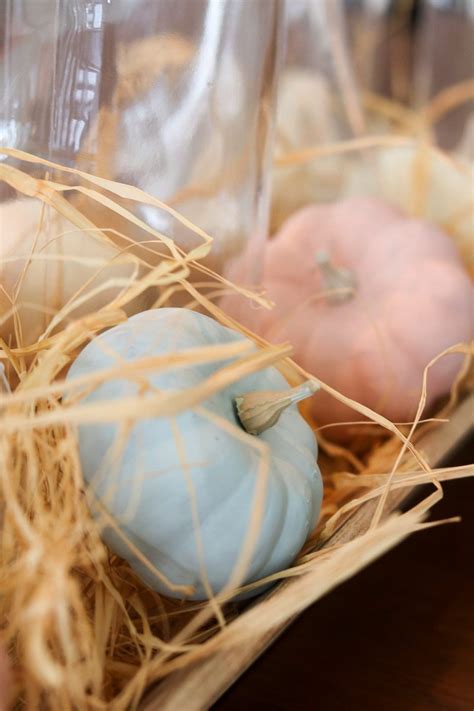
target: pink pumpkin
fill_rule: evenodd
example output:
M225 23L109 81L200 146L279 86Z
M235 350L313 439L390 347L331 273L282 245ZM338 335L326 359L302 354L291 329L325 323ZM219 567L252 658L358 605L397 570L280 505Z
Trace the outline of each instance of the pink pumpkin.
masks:
M436 227L426 222L408 217L399 210L377 199L357 198L334 204L309 206L300 210L288 219L267 247L263 281L268 295L276 304L272 311L260 310L256 331L272 342L290 341L294 347L294 359L304 368L339 391L395 421L410 421L415 414L421 392L423 371L428 362L445 348L472 337L473 296L472 285L451 239ZM448 391L460 367L462 356L453 353L439 361L429 372L427 408ZM312 400L314 417L322 424L360 419L355 412L325 393L317 393ZM247 309L233 307L230 301L223 305L245 324Z

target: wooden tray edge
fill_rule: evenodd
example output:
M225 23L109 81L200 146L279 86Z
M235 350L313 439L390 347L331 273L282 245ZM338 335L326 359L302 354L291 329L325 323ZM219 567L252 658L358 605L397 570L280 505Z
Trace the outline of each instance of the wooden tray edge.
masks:
M291 618L282 625L256 637L246 643L245 648L239 646L218 652L183 670L175 673L157 686L151 689L139 706L141 711L175 711L179 708L186 708L186 711L201 711L210 707L290 625L295 618ZM429 432L417 445L433 467L438 467L461 442L468 434L473 425L474 393L465 398L452 414L450 420L441 427ZM371 501L363 505L336 530L331 538L331 543L343 543L353 539L355 535L365 531L369 525L377 502ZM410 494L406 489L400 489L389 495L386 509L391 512L400 507ZM268 594L274 595L293 582L290 578Z

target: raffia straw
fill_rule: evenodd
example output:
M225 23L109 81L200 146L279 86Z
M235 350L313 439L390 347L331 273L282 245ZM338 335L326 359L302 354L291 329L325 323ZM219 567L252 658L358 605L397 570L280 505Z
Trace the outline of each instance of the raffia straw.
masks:
M365 420L351 420L349 421L332 423L328 423L314 428L314 432L318 433L322 431L339 427L345 427L357 425L366 426L373 426L377 427L379 423L372 422L368 422ZM433 417L419 420L418 424L425 424L429 422L437 424L444 423L450 421L446 418L440 417ZM398 427L408 426L413 424L413 421L409 421L405 422L393 422Z
M418 145L413 138L408 136L382 135L378 136L370 136L348 140L320 146L311 147L288 153L275 159L276 168L307 163L324 157L361 152L370 149L397 147L411 148ZM473 174L473 169L465 163L451 155L448 155L430 143L429 150L440 160L454 168L460 173L471 178Z
M399 486L407 485L408 486L432 483L433 478L439 481L447 481L474 475L474 465L463 465L456 467L442 468L434 469L430 472L426 473L422 473L415 471L392 472L380 474L355 474L347 472L341 472L335 475L334 479L337 485L346 486L352 484L355 488L367 487L371 488L380 486L375 495L377 497L383 493L385 485L390 478Z
M127 417L136 421L153 417L171 417L202 402L229 385L245 377L277 362L292 350L289 346L278 346L243 357L222 368L195 387L192 394L179 391L161 392L149 395L145 402L139 396L121 399L121 406L127 413ZM0 423L0 432L14 432L21 428L34 428L63 423L74 424L122 421L123 411L118 409L113 401L64 408L60 411L55 410L38 414L33 421L28 415L12 416Z
M79 706L122 710L137 705L147 684L201 659L225 659L225 650L245 643L255 634L273 629L408 534L420 529L420 521L435 498L429 496L410 514L381 523L349 544L334 545L325 552L308 548L293 568L272 577L272 581L287 578L289 587L239 617L229 599L241 583L260 528L268 469L265 446L207 410L205 402L209 395L244 376L274 363L294 386L309 376L290 361L288 346L272 347L222 312L204 288L234 289L231 283L198 262L210 248L210 236L194 229L202 244L188 255L142 223L115 201L123 198L138 203L161 204L135 189L69 169L63 172L74 175L84 198L120 216L131 225L139 226L149 237L136 254L144 276L134 276L117 297L99 311L65 323L81 293L76 294L38 343L11 348L2 340L0 357L15 388L13 393L0 393L0 489L5 516L0 551L1 613L8 623L1 636L20 664L15 693L33 708L70 709ZM74 425L84 421L128 421L149 415L171 417L190 408L258 452L259 461L252 504L251 524L237 564L227 588L204 604L171 602L150 591L121 560L109 553L100 540L100 526L90 518L75 442ZM90 408L81 403L79 394L111 377L131 377L130 366L117 361L109 370L66 384L62 372L81 348L100 331L126 319L125 308L136 294L150 285L161 287L160 305L165 305L173 290L184 290L195 304L222 323L249 336L257 346L253 353L239 343L139 361L141 383L150 373L207 362L216 365L215 374L196 387L179 394L153 393L149 402L134 398L117 408L117 403ZM417 431L408 432L321 383L321 387L386 432L381 460L389 465L374 470L390 472L371 479L376 454L360 458L322 443L328 465L325 510L335 512L324 534L364 500L380 500L386 491L471 475L471 470L433 470L415 443ZM71 186L59 181L34 179L4 164L0 175L19 191L44 201L78 228L94 232L99 240L114 243L114 229L100 228L64 198ZM9 155L61 172L61 167L15 151ZM203 274L200 286L187 282L189 266ZM128 252L136 246L122 234L121 249ZM351 144L335 151L367 150L363 144ZM184 452L181 432L176 431L178 452ZM407 452L394 468L401 447ZM311 546L324 540L316 533ZM256 296L257 303L268 306L266 299ZM356 489L369 489L354 499ZM252 298L250 290L235 290ZM347 472L339 477L341 461ZM219 363L233 357L231 366ZM418 429L436 426L429 421ZM178 213L166 211L180 221ZM379 449L379 439L370 442Z
M469 465L464 467L434 470L427 472L393 472L381 475L354 475L363 477L357 485L358 489L367 486L375 487L368 492L356 498L352 498L348 503L340 507L326 524L320 535L319 540L323 541L330 538L341 518L351 511L358 508L363 504L374 499L378 499L377 513L381 502L385 503L388 486L391 492L401 488L407 488L430 483L437 487L440 481L448 481L460 478L472 477L474 473L474 466ZM375 514L369 528L373 530L379 525L380 519L374 524ZM430 507L439 500L434 501L429 497ZM351 478L352 485L356 487L356 482ZM378 482L381 486L375 486Z
M424 108L421 113L423 122L432 126L444 118L446 114L473 100L474 98L474 80L467 80L448 87L440 91Z
M116 202L112 201L105 195L80 185L73 186L65 185L52 181L38 181L20 172L10 166L0 166L5 180L11 185L25 194L35 197L39 197L38 192L55 202L57 201L56 191L77 190L102 204L123 217L128 221L142 228L168 247L172 256L178 260L184 258L188 261L201 258L208 253L212 241L212 237L165 203L133 186L121 184L111 180L97 177L74 168L66 167L48 160L35 157L18 149L6 148L0 148L0 152L13 158L30 163L35 163L74 175L121 198L132 200L139 204L153 205L164 211L203 239L203 244L185 255L183 251L178 248L172 240L152 228ZM67 202L68 208L61 202L57 210L75 224L78 223L64 212L70 212L77 218L80 213Z
M430 361L425 368L423 372L422 387L419 403L415 417L409 433L394 463L391 474L387 481L385 489L381 497L374 515L371 527L376 527L380 521L383 509L386 503L387 497L391 487L392 479L407 449L408 445L412 438L415 430L418 425L427 400L427 379L430 368L446 355L456 353L462 353L470 355L474 353L474 346L469 347L465 344L458 344L445 350Z
M58 371L57 358L61 353L61 367L65 359L62 355L65 347L68 352L78 347L86 339L90 338L93 332L94 328L89 319L81 319L83 320L67 328L64 332L60 332L54 340L50 339L48 343L49 349L47 353L32 374L37 376L40 371L42 376L41 380L33 377L23 382L23 387L19 392L20 398L16 397L16 401L13 405L9 400L5 405L8 405L10 413L15 410L15 407L20 404L26 404L26 399L35 403L40 396L37 388L31 398L31 393L27 393L27 398L24 397L25 393L22 391L25 386L32 385L34 391L37 382L50 381ZM90 225L85 223L75 214L69 210L69 206L54 198L49 190L53 189L51 185L46 186L38 180L35 185L41 195L41 198L55 205L63 214L66 213L73 223L79 223L79 226L89 229ZM67 424L59 413L57 407L48 412L43 410L43 415L40 409L34 420L34 425L35 429L42 425L53 426L55 421L62 425ZM255 538L255 528L258 528L258 517L261 517L263 489L260 493L260 506L257 499L257 506L253 507L254 515L257 515L256 523L251 527L250 534L250 545L247 544L247 551L246 551L240 565L241 569L245 569L246 565L245 558L249 559L253 545L252 539ZM262 366L261 355L273 361L289 350L285 349L280 353L275 353L272 356L268 350L266 355L261 352L252 357L257 358L256 365L256 369ZM61 676L58 670L54 673L55 665L50 665L51 672L47 672L48 684L58 685L61 681ZM20 429L30 420L28 414L23 419L23 425L13 416L3 420L3 423L7 422L13 424L14 430L17 423ZM14 175L16 182L16 186L20 188L20 183L23 176L18 170ZM264 477L260 476L256 479L260 486L265 481ZM107 319L99 320L99 328L107 324ZM215 351L208 355L207 361L211 360L215 357ZM183 282L182 276L174 274L175 278L181 282ZM33 656L37 664L39 655L34 654L31 659L33 662ZM109 310L108 321L110 323L111 312ZM43 396L51 394L43 391ZM261 464L265 465L264 457ZM90 198L97 196L90 194ZM195 357L192 362L197 362ZM221 387L216 383L218 389ZM244 371L240 371L242 376ZM46 421L42 420L46 416ZM238 351L234 350L234 354Z

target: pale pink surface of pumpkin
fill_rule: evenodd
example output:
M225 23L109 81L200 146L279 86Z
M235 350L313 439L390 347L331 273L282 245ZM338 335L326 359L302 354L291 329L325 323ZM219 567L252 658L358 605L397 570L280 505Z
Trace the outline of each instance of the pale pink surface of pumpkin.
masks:
M345 395L396 421L408 421L414 417L421 392L423 371L428 362L447 347L471 340L473 330L473 288L452 240L434 225L408 217L398 209L378 199L356 198L337 203L305 207L290 217L267 246L263 281L269 298L276 303L272 311L260 310L256 331L271 342L290 341L294 348L294 359L307 370ZM339 303L331 302L316 255L326 251L332 265L350 271L355 279L355 287L346 300ZM462 363L462 355L452 354L445 357L429 370L427 409L439 397L447 393ZM360 419L359 415L326 393L319 392L312 399L313 414L320 424ZM245 324L246 312L241 301L237 311L230 301L222 305Z

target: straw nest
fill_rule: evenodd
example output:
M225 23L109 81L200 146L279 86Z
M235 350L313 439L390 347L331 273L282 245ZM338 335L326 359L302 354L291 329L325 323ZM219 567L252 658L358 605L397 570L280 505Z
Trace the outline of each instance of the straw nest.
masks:
M245 610L222 595L202 604L166 600L143 585L124 561L111 554L102 543L98 526L91 518L76 447L75 424L83 418L81 402L69 397L64 375L69 364L84 345L99 332L124 320L128 306L147 293L147 305L158 309L178 295L189 307L202 309L222 323L248 333L217 308L216 297L236 287L201 264L211 248L211 238L168 207L137 189L62 167L13 150L3 150L26 169L0 163L0 177L21 195L30 197L104 243L120 245L116 259L130 258L137 267L94 290L116 288L98 310L88 313L74 311L78 293L50 319L48 328L32 343L24 343L17 318L10 339L0 341L0 356L6 377L0 399L0 513L2 530L0 553L0 601L1 637L14 665L12 697L23 705L53 709L137 707L148 686L173 672L277 627L409 534L429 524L422 522L429 508L443 496L440 481L473 474L470 468L433 470L416 444L428 429L443 426L468 385L470 345L454 343L452 349L466 354L464 366L448 399L430 421L421 422L429 368L425 371L423 393L415 422L397 426L321 383L321 387L355 409L354 421L366 416L374 422L353 450L332 443L325 432L318 432L325 485L325 497L320 524L293 567L273 579L293 578L297 583ZM412 209L424 215L432 193L431 169L435 161L447 166L458 182L470 186L469 170L463 163L442 154L430 144L429 131L420 132L420 121L402 110L378 105L391 128L390 136L361 139L278 157L277 166L306 166L322 157L361 154L380 165L391 150L409 150L411 158L398 168L415 187ZM291 384L299 383L307 376L289 358L288 346L270 346L251 334L259 347L256 354L236 353L235 369L226 367L226 382L271 364L278 366ZM187 254L133 215L133 204L154 204L195 233L201 243ZM340 544L331 535L350 513L372 498L376 503L369 527L353 539ZM409 512L387 516L386 502L392 490L432 483L433 491ZM440 221L455 239L466 259L474 238L463 222L470 219L470 206L457 204ZM162 417L172 417L178 410L197 406L206 396L206 384L201 385L198 399L193 389L182 393L177 403L156 401ZM105 228L109 217L149 234L139 247L126 236ZM102 220L94 225L77 206L77 197L93 206L89 213L102 214ZM146 363L148 369L173 367L173 358ZM44 169L44 179L30 177L27 173L29 163ZM210 348L194 357L215 360L217 354ZM266 308L265 298L237 289ZM13 302L7 318L15 317L16 306ZM189 281L191 269L201 278ZM117 402L110 406L117 418ZM72 200L66 199L73 186Z

